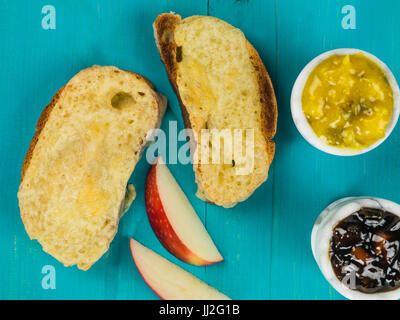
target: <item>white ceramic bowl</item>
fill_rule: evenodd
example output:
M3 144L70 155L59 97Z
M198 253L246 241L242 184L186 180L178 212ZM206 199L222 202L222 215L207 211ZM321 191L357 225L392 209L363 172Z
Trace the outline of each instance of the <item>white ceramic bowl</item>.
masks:
M331 154L343 156L348 156L361 154L369 151L375 148L379 145L390 135L396 124L399 116L400 108L400 94L398 85L395 78L390 70L383 62L373 55L364 51L357 49L352 49L344 48L342 49L337 49L326 52L318 56L306 65L297 78L293 87L291 97L291 111L294 122L301 135L311 144L318 149ZM386 129L386 133L384 137L368 147L360 150L333 147L323 142L314 132L307 120L302 109L302 93L307 80L310 74L318 64L332 55L342 55L355 54L357 53L362 53L367 57L378 64L385 73L388 81L393 91L394 105L392 118Z
M395 300L400 299L400 288L391 291L376 293L363 293L359 291L351 289L337 278L332 267L329 256L330 240L333 235L333 229L343 219L364 207L376 208L385 210L394 214L400 216L400 205L388 200L371 197L350 197L337 200L324 209L316 221L313 228L311 238L311 246L314 257L322 273L329 283L341 294L348 299L357 300Z

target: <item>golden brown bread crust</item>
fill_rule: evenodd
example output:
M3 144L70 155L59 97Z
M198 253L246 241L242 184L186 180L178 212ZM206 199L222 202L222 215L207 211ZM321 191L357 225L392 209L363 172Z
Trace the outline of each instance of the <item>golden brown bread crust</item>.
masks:
M263 131L267 145L267 149L269 160L270 165L274 157L275 149L275 144L272 140L276 132L277 122L277 106L276 99L272 83L268 73L258 53L252 45L247 41L248 46L248 50L250 54L250 58L254 67L257 72L260 95L261 95L260 101L264 107L264 113L262 114L263 122Z
M186 106L182 102L177 84L176 44L173 38L173 34L176 27L182 21L180 16L173 13L165 13L159 15L156 19L153 26L157 46L159 50L161 59L166 69L168 77L179 102L184 122L186 128L191 128L191 124ZM268 73L258 53L251 44L247 41L250 59L256 71L258 84L261 97L260 102L264 105L263 122L263 131L267 146L269 165L271 164L275 153L275 144L272 140L276 132L277 122L277 106L276 99L272 83ZM199 166L197 169L200 170Z
M181 17L172 13L165 13L159 15L156 19L153 26L156 43L159 50L161 59L166 69L169 81L177 97L181 110L184 122L185 128L192 128L187 110L181 99L177 85L177 74L176 51L176 44L173 40L173 33L176 26L181 23Z
M173 40L173 33L177 25L181 23L181 18L179 15L175 15L171 13L166 13L158 16L154 23L154 28L156 43L160 52L162 61L166 67L168 76L172 82L174 89L177 89L176 81L177 71L176 56L175 52L176 44Z
M59 99L62 92L65 87L64 86L58 90L51 100L51 102L45 107L40 116L37 123L35 130L36 130L34 135L29 146L28 150L23 162L21 174L21 183L22 183L25 173L28 167L34 151L36 145L39 139L40 134L44 127L47 121L52 110L56 104Z
M59 89L52 98L50 102L43 110L38 120L35 130L36 130L24 159L21 172L21 179L20 183L22 183L25 173L28 167L34 151L36 145L39 139L39 137L49 117L51 112L58 101L66 85L65 85ZM143 76L136 73L130 71L126 71L121 69L121 71L124 71L136 76L139 79L143 79L154 91L154 84L149 80ZM160 116L162 116L165 110L161 110L161 106L159 105Z

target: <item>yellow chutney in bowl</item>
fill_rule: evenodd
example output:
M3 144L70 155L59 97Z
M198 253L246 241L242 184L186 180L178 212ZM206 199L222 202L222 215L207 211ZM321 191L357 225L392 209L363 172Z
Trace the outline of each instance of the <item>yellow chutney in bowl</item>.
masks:
M341 155L350 155L362 153L372 149L382 142L392 130L398 118L398 86L393 76L387 67L375 57L362 51L354 49L339 49L331 52L325 57L317 61L313 60L314 64L303 77L301 88L297 88L297 101L293 101L293 92L292 96L292 112L296 125L305 138L314 145L319 144L318 148L330 153ZM310 141L310 133L303 134L302 129L306 124L310 127L313 134L321 142ZM307 123L299 124L293 111L295 106L298 118L300 112ZM299 77L293 90L295 90Z
M369 146L385 136L385 131L390 121L393 111L393 92L383 70L374 62L361 53L350 55L333 55L322 62L311 72L304 88L302 98L302 107L308 122L318 137L331 146L361 149Z

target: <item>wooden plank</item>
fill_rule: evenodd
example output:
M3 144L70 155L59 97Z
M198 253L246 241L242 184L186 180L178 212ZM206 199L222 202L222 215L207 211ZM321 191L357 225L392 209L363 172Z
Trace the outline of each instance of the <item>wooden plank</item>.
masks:
M268 299L270 295L271 237L273 194L272 186L274 178L274 164L270 170L268 180L247 200L230 209L226 209L213 205L207 205L207 228L219 246L225 259L223 263L212 266L219 272L208 274L208 278L218 282L219 288L223 289L234 298L241 299ZM275 1L226 1L210 0L209 14L222 19L241 29L249 40L258 51L273 79L275 75L276 46L275 31Z
M134 236L145 244L176 262L159 243L151 229L147 220L143 199L144 181L148 166L145 159L141 160L131 180L136 185L138 193L132 209L122 219L120 229L107 254L86 273L75 268L64 268L61 264L44 252L36 241L30 241L21 222L16 195L18 188L22 161L34 132L34 128L39 115L54 93L81 69L95 64L116 66L143 74L154 82L157 88L167 96L171 110L178 110L177 102L169 84L154 41L152 24L158 13L174 11L184 16L207 13L207 0L193 2L160 0L149 3L134 1L67 1L55 0L50 2L56 9L56 30L43 30L41 24L43 3L28 1L1 1L0 3L0 28L2 36L0 47L0 67L3 75L0 88L2 103L0 110L0 132L2 136L0 142L3 152L0 158L2 167L0 185L2 222L0 226L2 237L0 248L6 255L0 262L0 269L3 275L0 287L0 298L54 299L87 298L99 299L108 298L152 299L157 298L142 280L132 261L128 245L128 237ZM53 265L56 270L57 290L42 290L42 267L47 264ZM194 187L194 178L187 178L193 173L190 167L175 166L172 170L186 191ZM204 218L204 205L194 198L193 192L189 192L189 197ZM204 276L204 268L185 267L199 276ZM165 120L176 120L169 110Z
M326 282L313 259L310 248L310 232L315 219L323 208L337 198L354 195L373 195L400 202L400 162L399 158L400 136L398 127L383 145L365 155L348 158L327 155L315 149L302 138L294 126L290 112L290 95L293 83L304 65L319 53L339 47L355 47L371 52L388 64L395 76L399 76L400 64L398 57L400 50L400 1L351 0L318 0L312 1L290 0L204 0L198 1L174 0L157 0L150 2L105 0L100 2L52 0L50 4L57 9L57 30L42 30L42 3L18 0L14 1L0 0L0 68L3 76L0 81L0 95L2 103L0 110L0 166L0 211L2 218L0 225L0 249L4 256L0 261L0 270L3 276L0 285L0 299L27 299L152 299L157 298L142 280L131 259L128 240L132 236L235 299L343 299ZM157 240L148 223L144 205L144 181L149 165L142 158L131 179L137 190L137 197L131 209L121 221L120 229L107 254L87 272L65 267L42 251L38 242L29 240L20 218L17 197L21 165L40 113L55 92L80 70L94 64L113 65L142 74L150 79L169 99L169 108L162 126L168 134L169 121L178 120L178 129L183 129L180 111L154 43L152 24L158 13L174 11L184 17L196 14L210 14L226 21L241 29L259 52L272 78L277 95L279 112L278 130L276 138L277 150L269 178L248 200L229 210L206 204L194 197L196 189L191 165L169 165L171 170L185 191L225 258L224 262L208 267L188 266L170 255ZM349 4L355 6L357 17L356 30L345 30L341 28L342 7ZM43 265L53 265L57 273L57 290L44 290L41 285Z
M279 127L276 141L278 146L275 162L273 247L271 272L272 276L272 287L271 298L280 299L341 299L342 297L331 288L323 277L313 259L310 247L310 234L314 221L326 205L339 198L347 196L368 195L379 196L399 202L400 198L399 189L400 180L393 177L399 177L399 132L397 128L384 144L367 154L354 157L341 157L324 154L307 143L296 130L290 115L290 96L293 83L304 65L318 54L331 49L343 47L355 47L371 52L387 63L395 73L399 70L398 52L400 44L394 40L399 38L399 2L389 1L344 1L303 1L277 0L278 68L276 87L279 103ZM356 8L357 20L357 30L344 30L341 26L342 15L341 8L350 3Z

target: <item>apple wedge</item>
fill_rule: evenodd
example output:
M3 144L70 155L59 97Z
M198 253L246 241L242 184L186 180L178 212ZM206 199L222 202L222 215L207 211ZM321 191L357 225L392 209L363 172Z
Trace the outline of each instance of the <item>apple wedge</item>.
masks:
M130 247L133 259L142 277L149 287L163 300L229 300L230 298L220 292L171 262L162 257L153 251L144 246L132 238L130 240Z
M161 157L158 157L150 169L147 176L145 190L145 198L146 208L150 224L157 237L164 247L172 254L179 259L187 263L195 265L208 265L223 261L222 257L189 201L168 168L163 162Z

